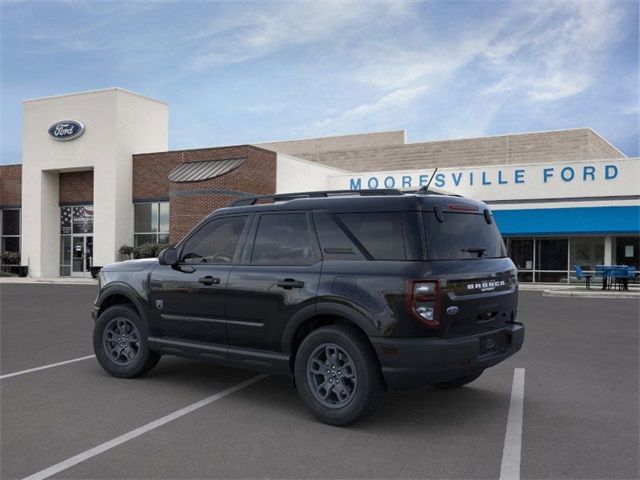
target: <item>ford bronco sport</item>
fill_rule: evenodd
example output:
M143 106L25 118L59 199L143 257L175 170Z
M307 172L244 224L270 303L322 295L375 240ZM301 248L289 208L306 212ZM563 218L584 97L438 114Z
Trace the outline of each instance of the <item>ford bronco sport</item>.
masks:
M363 417L374 410L385 389L409 389L428 385L450 389L475 381L483 371L519 351L524 341L524 326L516 322L517 304L516 268L505 252L504 244L488 207L482 202L425 191L408 194L395 190L301 193L244 198L210 214L173 248L166 249L155 259L126 261L105 266L99 274L100 290L93 309L95 324L93 344L98 361L111 376L134 377L150 371L164 353L205 360L220 364L292 376L302 401L313 414L328 424L343 425Z

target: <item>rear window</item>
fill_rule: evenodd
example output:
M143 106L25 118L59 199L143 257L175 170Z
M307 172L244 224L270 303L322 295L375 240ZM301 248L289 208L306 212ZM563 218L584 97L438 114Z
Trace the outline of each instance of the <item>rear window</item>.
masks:
M375 213L358 213L338 214L337 216L354 236L371 255L375 260L405 260L406 256L403 232L402 219L401 213L393 212L377 212Z
M424 212L423 216L426 233L427 251L429 259L440 260L450 260L506 257L506 252L503 240L494 221L489 225L482 214L463 213L453 212L443 212L443 222L439 222L434 212Z

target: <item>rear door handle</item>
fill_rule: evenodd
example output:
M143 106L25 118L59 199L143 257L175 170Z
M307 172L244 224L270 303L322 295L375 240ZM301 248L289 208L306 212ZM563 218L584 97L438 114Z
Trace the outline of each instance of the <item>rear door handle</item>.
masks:
M204 276L206 277L199 278L198 282L203 284L206 285L216 285L220 284L220 278L216 277L208 276Z
M298 281L294 279L285 279L277 282L277 286L286 289L299 288L303 288L304 286L304 282L302 281Z

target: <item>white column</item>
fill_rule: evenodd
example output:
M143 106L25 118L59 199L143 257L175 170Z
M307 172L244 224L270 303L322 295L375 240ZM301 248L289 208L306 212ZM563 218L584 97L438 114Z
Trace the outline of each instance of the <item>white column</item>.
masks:
M25 165L23 173L22 196L22 242L21 263L29 266L29 277L54 277L59 275L59 244L60 240L59 225L59 173L45 171Z
M604 239L604 264L607 265L613 265L613 244L612 237L610 236L605 236Z

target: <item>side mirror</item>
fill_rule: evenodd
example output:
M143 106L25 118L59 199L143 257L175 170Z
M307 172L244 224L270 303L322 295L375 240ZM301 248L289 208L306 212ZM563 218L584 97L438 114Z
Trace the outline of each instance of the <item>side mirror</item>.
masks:
M158 258L160 265L168 265L173 266L178 263L178 254L176 249L172 247L169 247L164 249L159 253Z

